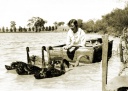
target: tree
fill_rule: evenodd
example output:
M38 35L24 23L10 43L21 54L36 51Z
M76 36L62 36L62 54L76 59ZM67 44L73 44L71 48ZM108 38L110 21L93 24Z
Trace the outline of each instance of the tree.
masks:
M78 21L78 27L80 27L81 29L82 25L83 20L81 19L76 20Z
M15 21L11 21L10 23L10 27L13 29L17 28L16 27L16 22Z
M2 30L2 32L5 32L5 29L3 25Z
M89 20L89 21L82 23L82 27L80 27L88 32L93 32L94 28L94 21L93 20Z
M37 18L34 24L34 25L36 28L40 27L44 27L45 22L42 18L38 17Z
M28 20L28 22L27 26L31 28L33 27L37 28L36 29L40 27L40 28L44 27L44 24L48 22L47 21L42 19L43 18L37 17L32 17L32 18Z
M49 26L49 31L51 31L51 26Z
M49 30L47 25L45 29L47 32Z
M106 22L109 28L110 26L115 32L116 33L121 34L124 27L128 27L128 6L127 6L123 9L119 9L117 8L112 11L112 12L108 14L103 16L102 18L104 18L102 20ZM110 32L110 30L108 27L109 31L107 32Z
M64 25L66 23L62 22L58 22L58 26Z
M58 23L56 21L53 23L56 27Z
M52 26L52 30L53 32L55 28L56 27Z
M65 22L61 22L63 21L59 22L54 22L53 24L56 26L60 26L65 24Z
M6 28L6 32L9 32L9 30L7 26Z
M18 31L21 32L22 32L22 27L20 25Z
M97 20L95 23L94 28L94 32L106 33L106 28L108 27L107 23L102 20Z

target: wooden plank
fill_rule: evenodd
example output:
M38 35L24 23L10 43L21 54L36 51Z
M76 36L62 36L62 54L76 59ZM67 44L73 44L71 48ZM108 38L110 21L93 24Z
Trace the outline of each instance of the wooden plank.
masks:
M102 36L103 43L102 46L102 91L106 91L105 86L106 88L107 80L107 75L108 65L108 61L107 56L108 58L108 35L104 35L106 36Z
M122 42L122 36L121 36L119 45L120 55L120 61L123 62L124 62L123 55Z

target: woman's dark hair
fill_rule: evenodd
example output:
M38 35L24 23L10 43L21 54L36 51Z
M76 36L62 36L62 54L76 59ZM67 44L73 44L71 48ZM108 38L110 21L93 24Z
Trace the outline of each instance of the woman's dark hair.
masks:
M71 19L68 23L67 25L70 27L72 23L76 26L74 27L78 27L78 23L76 19Z

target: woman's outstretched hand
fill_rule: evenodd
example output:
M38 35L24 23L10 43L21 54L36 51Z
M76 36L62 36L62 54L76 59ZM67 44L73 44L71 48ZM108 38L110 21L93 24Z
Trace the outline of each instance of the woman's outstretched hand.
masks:
M71 45L67 45L63 47L65 50L69 49L73 46Z

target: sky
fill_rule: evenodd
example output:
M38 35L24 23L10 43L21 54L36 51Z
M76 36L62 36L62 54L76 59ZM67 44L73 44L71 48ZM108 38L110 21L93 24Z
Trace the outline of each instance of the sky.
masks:
M71 19L81 19L86 22L87 21L91 19L95 20L100 19L104 15L111 12L113 10L117 8L123 9L124 8L126 4L126 0L0 0L0 27L4 26L5 27L10 27L10 21L14 21L16 22L16 26L19 27L19 26L26 27L27 24L29 19L30 19L33 17L40 17L48 22L47 23L46 25L54 25L52 24L56 21L58 22L63 21L66 23Z

